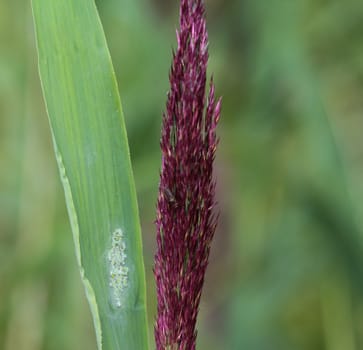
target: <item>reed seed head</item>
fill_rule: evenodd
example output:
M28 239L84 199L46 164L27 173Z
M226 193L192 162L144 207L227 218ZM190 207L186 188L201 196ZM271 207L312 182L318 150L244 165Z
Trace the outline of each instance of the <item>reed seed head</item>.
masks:
M204 0L180 0L180 27L177 33L177 50L173 54L173 61L169 77L170 83L166 108L163 118L161 141L162 159L156 221L157 233L157 248L154 271L157 288L158 312L155 327L155 339L158 350L194 350L196 338L196 323L204 277L208 262L210 247L217 223L217 218L213 211L215 204L215 186L212 169L217 145L216 128L220 116L221 100L216 101L213 82L211 80L208 98L205 97L206 83L206 73L208 57L208 37L206 28Z

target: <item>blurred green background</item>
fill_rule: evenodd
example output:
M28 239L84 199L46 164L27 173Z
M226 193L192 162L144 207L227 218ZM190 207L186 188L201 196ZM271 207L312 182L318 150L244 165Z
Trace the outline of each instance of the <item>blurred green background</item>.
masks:
M219 127L220 145L216 161L217 192L221 217L214 243L200 309L198 349L299 350L363 350L363 22L363 2L356 0L206 0L210 39L210 72L214 74L218 94L223 96L223 112ZM70 229L50 138L50 134L39 83L30 2L23 0L0 0L0 349L9 350L97 349L91 317L79 277ZM118 80L127 125L142 222L147 282L151 342L156 299L152 271L155 242L154 220L160 162L159 141L161 118L165 103L172 49L175 45L178 1L165 0L97 0L97 4L106 33Z

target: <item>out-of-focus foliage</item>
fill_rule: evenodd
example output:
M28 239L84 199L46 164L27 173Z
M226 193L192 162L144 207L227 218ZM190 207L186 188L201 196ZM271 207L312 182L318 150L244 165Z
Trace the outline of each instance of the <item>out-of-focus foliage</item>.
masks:
M218 96L223 94L223 111L219 129L220 143L217 159L218 198L221 215L202 300L199 326L198 349L299 350L358 350L363 348L363 106L363 4L355 0L270 0L208 0L207 4L210 39L210 72L214 73ZM35 47L29 2L22 0L0 1L0 348L5 350L66 349L96 349L90 314L78 274L71 234L53 152L37 74ZM116 71L125 114L142 220L151 325L155 314L155 295L152 271L155 235L153 223L160 162L159 142L161 115L165 105L169 69L177 22L177 1L159 0L97 0Z

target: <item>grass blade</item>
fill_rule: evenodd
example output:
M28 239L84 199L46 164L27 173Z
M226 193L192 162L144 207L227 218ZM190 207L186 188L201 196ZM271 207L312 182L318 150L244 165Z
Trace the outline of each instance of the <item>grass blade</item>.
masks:
M143 350L148 348L147 337L145 281L139 218L127 139L119 95L110 57L100 20L93 0L32 0L38 48L40 73L54 144L73 232L79 266L94 320L99 349Z

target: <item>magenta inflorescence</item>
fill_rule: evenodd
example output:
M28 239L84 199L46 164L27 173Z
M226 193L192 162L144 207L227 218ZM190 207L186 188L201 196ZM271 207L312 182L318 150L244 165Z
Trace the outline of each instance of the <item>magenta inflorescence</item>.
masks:
M214 212L215 200L215 183L213 179L213 163L217 146L216 127L220 116L221 100L216 101L213 82L211 80L209 94L206 99L206 75L208 56L208 37L206 28L204 0L181 0L180 9L180 28L177 32L177 49L173 56L173 61L170 73L170 89L168 95L166 111L163 116L163 123L161 140L162 160L156 221L157 231L157 248L154 271L157 288L158 310L155 328L155 339L158 350L194 350L196 339L196 323L204 277L208 262L211 242L216 228L217 218Z

